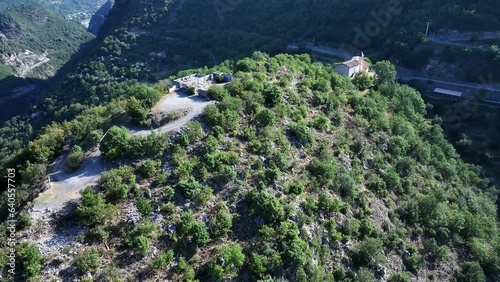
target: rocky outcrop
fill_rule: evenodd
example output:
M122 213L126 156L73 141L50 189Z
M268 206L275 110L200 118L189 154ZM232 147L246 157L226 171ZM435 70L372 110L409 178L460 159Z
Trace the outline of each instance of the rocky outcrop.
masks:
M94 14L90 20L88 28L88 31L93 34L97 35L107 16L109 12L112 8L114 4L114 0L109 0Z

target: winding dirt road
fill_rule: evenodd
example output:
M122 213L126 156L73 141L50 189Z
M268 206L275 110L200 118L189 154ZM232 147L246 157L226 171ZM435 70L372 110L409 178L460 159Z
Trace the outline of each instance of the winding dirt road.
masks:
M100 179L100 175L106 168L99 149L97 147L89 153L79 169L73 172L66 172L64 168L66 161L67 153L58 157L54 163L49 166L49 173L50 185L48 189L40 194L34 201L31 210L31 216L35 221L39 219L50 220L53 214L61 212L69 203L80 198L80 191L86 187L97 185ZM189 110L188 114L177 120L171 122L155 130L134 129L130 129L131 135L148 135L154 132L159 133L165 133L179 130L183 127L191 120L202 113L205 107L214 102L198 96L190 96L182 92L175 92L167 95L151 110L154 112L169 112L179 110Z

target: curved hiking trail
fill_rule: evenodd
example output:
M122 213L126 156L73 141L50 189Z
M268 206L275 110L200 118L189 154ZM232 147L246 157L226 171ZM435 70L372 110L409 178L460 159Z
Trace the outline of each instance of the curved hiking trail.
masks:
M35 225L41 224L46 226L43 232L30 230L30 232L39 232L35 242L43 254L58 252L66 245L71 244L84 231L74 223L72 226L63 228L64 233L51 231L51 225L55 220L59 216L66 214L67 210L79 200L81 190L88 186L93 186L99 183L101 174L107 167L104 162L100 150L96 146L92 151L88 152L85 159L79 169L73 172L66 172L64 169L69 149L55 160L49 167L48 189L43 192L33 201L33 205L29 211ZM180 130L191 120L202 113L205 107L215 102L196 96L188 96L187 94L179 92L175 92L167 95L152 109L152 113L159 112L167 113L172 111L185 110L189 112L186 115L159 128L152 130L139 130L129 129L132 135L148 135L154 132L161 133L165 133Z

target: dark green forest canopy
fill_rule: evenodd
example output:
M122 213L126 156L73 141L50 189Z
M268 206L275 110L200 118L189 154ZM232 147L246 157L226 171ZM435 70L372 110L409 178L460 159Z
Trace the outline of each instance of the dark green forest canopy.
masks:
M308 56L268 55L256 52L252 57L237 61L225 61L213 69L184 70L178 74L209 73L215 70L235 73L236 80L227 89L216 92L220 106L207 108L201 120L207 128L201 135L197 123L177 141L161 136L134 138L123 128L113 127L101 148L110 159L136 163L136 167L127 166L108 172L99 194L88 188L78 212L79 222L90 229L88 236L97 244L109 237L119 241L124 248L142 255L154 245L164 253L151 264L152 268L164 266L174 259L179 262L175 272L164 273L171 279L195 278L205 281L234 277L305 279L311 281L345 280L373 276L375 268L387 261L387 256L369 254L389 254L409 256L404 264L409 273L394 274L394 281L401 281L423 269L435 269L439 280L448 261L455 264L451 275L461 281L499 280L500 250L497 215L497 190L481 176L481 168L464 163L444 136L438 120L425 120L426 107L419 93L407 86L397 84L391 76L379 80L366 92L357 91L361 87L336 74L333 68L312 62ZM115 124L114 117L123 113L136 90L149 89L146 84L158 83L156 89L164 92L168 82L157 80L184 68L212 64L220 59L245 57L258 48L279 54L289 41L314 40L334 45L352 42L354 27L364 28L372 13L385 10L388 2L347 1L244 1L238 6L227 6L222 19L211 1L194 0L179 11L176 22L168 24L173 2L164 0L144 1L118 1L100 35L96 47L83 55L80 64L49 91L39 109L47 114L41 123L56 121L40 130L22 118L13 118L0 130L1 166L16 167L20 173L19 203L24 204L39 188L38 183L45 179L47 165L61 153L66 137L71 136L78 147L71 150L78 160L85 150L97 145L104 132ZM498 11L493 0L479 4L429 1L425 2L401 1L401 14L394 16L389 26L371 41L372 48L408 48L420 42L425 26L421 18L432 18L434 28L469 28L479 30L498 28ZM146 221L136 227L127 227L123 238L109 230L116 230L115 212L126 201L133 201L143 215L159 209L179 228L165 244L157 242L157 227ZM159 201L152 201L136 191L136 174L154 184L149 188L163 195ZM189 261L188 248L217 249L212 256L203 258L206 268ZM354 243L345 262L328 256L328 252L337 242ZM216 206L217 221L206 223L197 218L196 209L211 209L215 201L223 201ZM194 213L182 212L181 205L187 201L195 206ZM150 53L164 50L169 54L166 59L151 58ZM168 163L174 170L165 176L160 169ZM253 231L242 237L241 229L249 224ZM232 268L220 264L221 259L234 261ZM243 207L244 212L230 210L228 206ZM311 225L320 229L309 236ZM230 245L218 246L221 237ZM12 17L4 17L3 24L12 22ZM332 261L336 262L334 268L325 266ZM238 153L248 156L245 163ZM95 251L88 254L95 262Z
M96 244L102 244L103 240L119 240L120 246L142 257L154 246L166 254L148 267L160 267L175 259L179 265L171 271L155 273L166 279L216 281L222 277L249 277L253 280L282 277L296 281L355 280L355 276L370 277L394 255L406 257L404 264L408 272L398 273L391 269L394 279L420 275L419 271L432 269L437 280L481 281L497 279L500 272L500 255L496 200L497 190L479 175L481 169L464 163L445 138L440 125L424 118L426 107L419 93L410 87L396 83L391 74L380 78L370 90L361 92L352 81L337 74L332 67L312 62L308 55L280 55L272 57L257 52L251 57L235 62L225 62L216 68L190 70L186 73L222 70L234 73L235 79L227 89L217 89L219 105L207 107L201 120L205 127L194 121L177 140L153 136L146 138L130 136L126 128L112 127L100 147L111 162L117 159L136 166L124 166L106 173L100 190L86 189L77 214L80 222L89 228L86 238ZM82 148L94 146L104 132L114 124L112 117L125 110L122 96L116 96L113 103L84 110L75 118L49 126L12 161L20 166L23 193L28 194L38 179L43 179L45 166L59 154L67 135ZM130 200L144 216L160 208L167 221L158 225L145 220L133 226L128 225L115 215ZM136 96L145 101L156 95L145 86L133 85L122 88L125 97L139 92L152 94ZM135 174L146 180L151 193L162 196L157 200L147 199L134 183L140 183ZM341 242L353 244L345 260L338 259L331 252ZM213 209L217 218L204 223L200 218L200 212ZM177 225L174 233L164 233L161 241L158 232L171 222ZM208 250L216 250L213 254L189 259L196 247L206 254ZM376 68L390 74L391 64L377 63ZM162 174L161 166L167 164L172 167L169 174ZM126 226L121 234L112 232L120 223ZM221 258L234 261L231 267L221 262ZM181 211L187 200L191 206L190 211ZM456 265L450 274L450 261Z

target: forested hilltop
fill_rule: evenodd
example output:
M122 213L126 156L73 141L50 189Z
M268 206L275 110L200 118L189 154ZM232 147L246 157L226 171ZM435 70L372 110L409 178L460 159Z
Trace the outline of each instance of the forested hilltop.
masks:
M351 44L356 34L354 28L372 21L372 11L381 12L397 9L401 13L392 15L389 26L380 29L380 33L371 39L368 48L372 48L378 57L385 58L388 54L409 60L408 64L420 64L428 58L428 51L418 49L414 52L415 46L421 42L425 24L419 24L424 16L434 19L432 29L445 28L460 28L467 18L468 27L480 30L485 22L489 22L488 30L498 26L494 1L483 1L479 4L469 3L451 4L446 1L418 2L401 1L388 3L377 1L365 4L361 1L350 2L326 1L259 1L246 1L236 5L222 1L209 2L193 0L187 5L182 1L160 0L123 1L116 2L100 35L97 46L79 58L80 64L61 82L53 83L54 88L47 92L45 100L38 109L47 116L41 122L71 118L90 105L96 105L122 95L124 87L132 80L155 82L185 68L214 65L227 59L241 58L259 50L272 54L284 52L288 43L314 40L334 45ZM4 160L30 138L14 142L11 136L28 136L25 126L11 126L14 122L10 121L0 130L2 149L0 157ZM495 70L498 63L498 50L483 52L472 52L477 62L488 61L481 70L470 71L471 75L486 72L496 79ZM465 58L464 53L451 51L447 57L452 62L456 57ZM327 24L315 25L320 19ZM444 13L449 16L438 16ZM276 17L271 16L275 11Z
M38 179L44 179L44 166L61 151L66 135L84 152L98 145L110 168L97 187L83 189L82 200L72 217L86 229L79 241L64 249L65 259L41 256L29 239L36 238L36 231L18 248L25 278L42 273L42 277L80 277L88 272L105 281L135 280L216 281L233 278L239 281L368 281L383 277L389 281L432 280L483 281L499 279L499 240L496 216L496 190L478 175L476 168L462 162L452 146L445 140L440 126L424 118L426 108L418 92L394 81L395 69L385 61L373 66L380 75L372 88L368 78L353 81L341 77L331 68L311 61L307 55L270 57L256 52L251 58L221 65L216 69L234 72L236 78L227 89L215 86L208 92L211 98L219 101L217 106L207 106L200 121L192 121L181 135L131 136L126 128L113 126L118 122L111 118L122 111L137 119L131 104L138 100L145 108L166 93L159 85L154 88L135 85L124 91L130 98L121 98L108 105L91 108L71 121L50 126L24 150L17 160L25 164L21 178L24 187L33 187ZM99 145L100 136L109 128L108 133ZM44 271L49 264L59 271ZM31 225L26 217L21 227Z
M371 281L375 279L393 281L427 280L440 281L495 281L500 279L500 250L497 214L497 189L481 176L481 168L464 163L444 136L440 118L425 119L429 109L417 91L395 81L395 68L384 60L373 65L378 77L361 76L351 81L336 74L333 67L311 62L309 55L281 55L289 41L329 38L330 42L350 42L348 23L388 7L383 3L312 1L244 1L236 7L222 0L224 11L209 1L118 0L97 38L94 48L80 55L79 63L49 89L31 118L13 117L0 130L0 167L17 169L16 202L19 213L17 228L23 243L18 246L17 280L152 281ZM151 108L167 94L173 78L193 73L211 74L215 71L231 72L235 77L227 88L211 87L209 97L217 103L207 106L200 118L189 122L181 133L136 135L131 128L149 129ZM460 27L465 17L472 27L480 30L482 17L493 27L498 26L494 1L455 6L448 2L404 2L402 11L373 43L372 48L413 45L421 39L414 22L439 11L451 16L439 20L439 27ZM32 217L31 202L44 189L53 161L87 178L83 171L89 163L100 169L92 175L101 180L82 190L75 207L69 204L62 213ZM328 14L331 27L314 27L314 20ZM0 226L1 246L6 247L8 232L6 224ZM2 190L1 217L7 217L7 193ZM303 33L310 20L314 28ZM178 120L177 111L166 118ZM2 187L7 187L6 178L1 178ZM0 262L7 262L3 251Z

